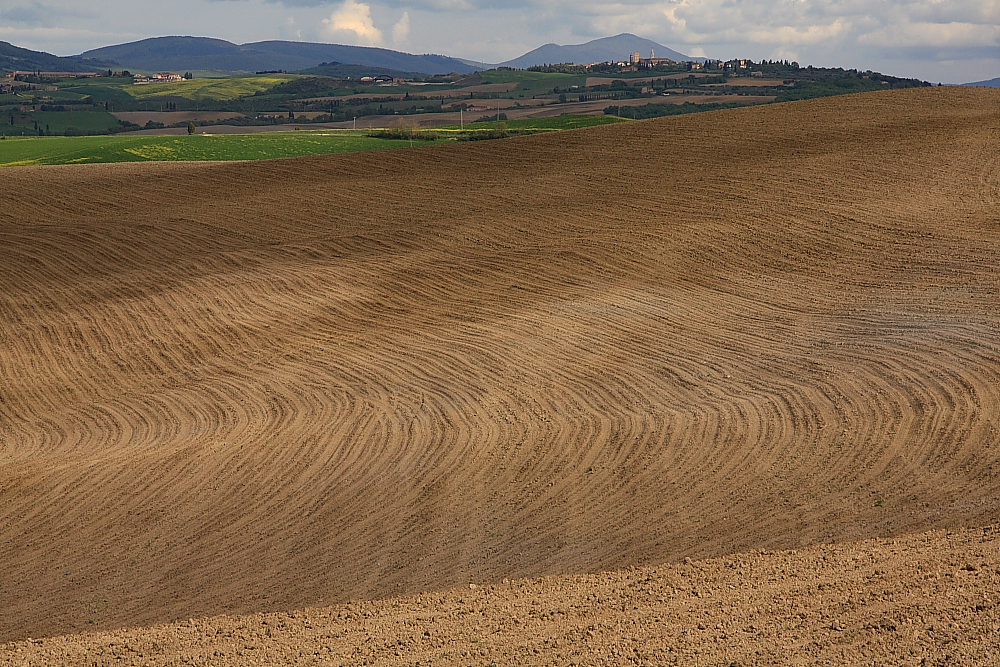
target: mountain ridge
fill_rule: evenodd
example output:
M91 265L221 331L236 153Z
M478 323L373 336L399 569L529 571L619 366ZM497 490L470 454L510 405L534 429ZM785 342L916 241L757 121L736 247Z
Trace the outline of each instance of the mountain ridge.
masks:
M622 33L614 36L596 39L582 44L570 45L546 44L515 58L500 64L507 67L522 68L549 64L566 63L585 64L628 59L629 55L637 51L644 57L648 57L651 50L659 57L680 61L702 61L706 59L690 57L651 40L640 37L630 33Z
M105 60L87 58L81 55L61 57L45 52L32 50L17 46L0 40L0 71L37 71L86 72L101 70L116 66L117 63Z
M88 50L78 55L64 57L14 46L0 41L0 71L29 70L83 72L115 68L152 71L215 71L228 74L281 70L292 72L305 71L329 64L335 64L425 75L456 73L465 74L498 66L493 64L435 54L413 54L377 47L275 40L237 44L219 38L190 36L161 36ZM680 61L705 59L690 57L653 41L627 33L574 45L547 44L498 65L519 68L565 62L584 63L622 60L638 50L644 57L651 51L657 56Z
M987 80L972 82L961 84L963 86L992 87L1000 87L1000 77L995 77L995 78Z
M414 55L384 48L275 40L238 44L215 38L186 36L168 36L149 38L129 43L98 48L84 52L81 57L112 59L127 67L146 70L212 70L231 73L270 70L298 71L315 67L327 62L333 62L428 74L469 73L477 69L459 59L435 54Z

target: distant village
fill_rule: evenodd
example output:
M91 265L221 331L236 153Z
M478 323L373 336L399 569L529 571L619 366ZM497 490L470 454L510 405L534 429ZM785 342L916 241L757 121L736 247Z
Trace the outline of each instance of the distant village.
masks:
M31 79L54 78L131 77L133 85L145 85L159 83L173 83L193 78L190 72L182 74L171 72L161 72L149 75L138 73L133 74L127 70L117 71L108 70L99 72L13 71L5 73L4 79L0 81L0 94L12 93L18 86L14 82L23 82ZM669 67L684 66L689 70L717 70L733 73L750 69L754 63L748 59L689 61L680 62L667 58L658 58L652 50L648 58L643 58L640 52L633 52L627 60L593 63L583 66L589 69L612 66L619 68L623 72ZM359 82L380 85L398 85L404 83L406 79L396 76L381 74L361 77ZM751 71L750 76L763 76L761 71Z
M725 61L707 59L703 61L686 61L681 63L668 58L659 58L655 57L655 51L651 50L649 58L642 58L640 52L633 52L628 61L621 61L614 63L593 63L587 67L593 67L610 64L623 68L623 71L636 71L644 69L653 69L664 66L687 65L687 69L695 71L706 69L733 71L745 70L753 65L753 61L748 59L736 59ZM753 72L752 75L763 76L763 72Z
M6 72L4 76L7 81L0 82L0 92L5 91L9 92L13 87L13 82L22 81L28 78L51 78L55 79L66 78L122 77L131 78L133 84L140 85L145 84L178 82L193 78L190 73L180 74L168 72L162 72L150 75L134 74L127 70L118 71L108 70L99 72L67 72L45 71L16 71Z
M132 75L133 80L133 84L137 85L157 83L164 83L184 81L185 77L175 73L164 72L147 76L147 75L138 74Z

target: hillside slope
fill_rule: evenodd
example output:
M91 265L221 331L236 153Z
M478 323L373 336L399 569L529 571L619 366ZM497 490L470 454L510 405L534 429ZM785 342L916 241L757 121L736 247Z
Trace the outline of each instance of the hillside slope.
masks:
M0 639L15 639L219 614L285 610L546 574L577 573L998 521L1000 510L999 208L1000 91L983 88L922 88L741 109L494 142L256 163L88 165L7 169L0 204L0 474Z
M962 85L969 86L994 87L1000 87L1000 77L998 77L988 80L981 81L962 84Z
M104 47L85 52L84 57L113 59L131 68L157 71L170 70L213 70L225 72L249 72L274 70L295 71L315 67L325 62L359 65L425 74L468 73L476 70L461 60L439 55L414 55L382 48L319 43L295 42L274 40L239 45L220 39L184 36L150 38L130 43Z

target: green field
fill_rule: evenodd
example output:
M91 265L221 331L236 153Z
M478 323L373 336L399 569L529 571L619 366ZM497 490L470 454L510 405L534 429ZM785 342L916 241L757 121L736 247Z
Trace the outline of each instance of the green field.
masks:
M555 81L559 86L563 81L578 78L577 75L565 73L547 73L524 70L491 70L478 73L486 83L490 84L514 82L547 81Z
M301 131L222 135L44 137L9 138L0 142L0 166L48 165L63 164L154 161L255 160L406 147L411 145L410 141L372 138L362 132L325 130L313 132ZM433 142L421 141L418 145L426 145Z
M270 74L268 75L238 76L212 79L206 78L173 83L158 83L142 85L128 85L122 89L135 99L146 99L156 97L178 97L194 100L230 100L267 90L279 84L302 77L294 75Z
M2 112L0 127L0 134L12 137L37 135L39 127L47 134L64 134L68 129L73 134L87 134L108 133L110 128L119 128L119 120L101 108L81 105L80 107L71 107L63 111L40 111L30 112L12 111Z
M316 130L214 135L168 135L8 137L0 141L0 166L11 166L153 161L255 160L406 147L412 144L408 139L387 139L371 137L364 130ZM505 122L507 129L518 130L551 131L575 129L629 121L612 116L591 115L567 115L549 118L512 120ZM434 141L422 140L411 145L427 145L459 137L459 126L429 129L428 134L438 136ZM496 129L497 122L465 124L465 132Z

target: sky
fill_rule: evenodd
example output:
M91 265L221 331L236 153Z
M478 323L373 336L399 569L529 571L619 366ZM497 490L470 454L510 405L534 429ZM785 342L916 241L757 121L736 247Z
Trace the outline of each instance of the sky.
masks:
M1000 77L1000 0L586 0L570 2L566 0L332 0L172 0L168 2L84 0L0 0L0 39L22 47L70 56L92 48L164 35L210 36L238 43L278 39L379 46L412 53L434 53L492 63L508 60L546 43L575 44L627 31L689 55L716 58L788 59L807 65L853 68L946 83L960 83Z

